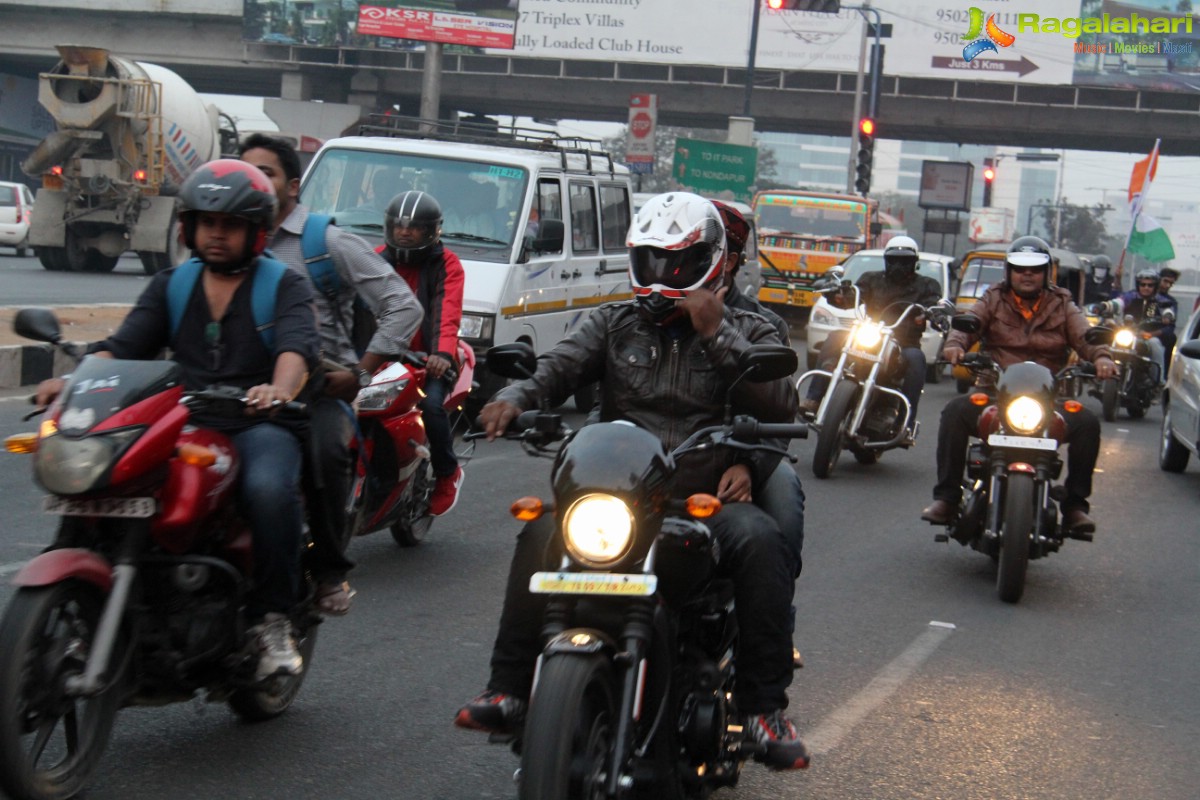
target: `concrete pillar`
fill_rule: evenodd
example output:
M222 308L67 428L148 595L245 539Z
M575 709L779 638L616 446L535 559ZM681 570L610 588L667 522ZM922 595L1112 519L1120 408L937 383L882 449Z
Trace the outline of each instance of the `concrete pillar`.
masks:
M374 110L379 104L379 94L382 89L382 82L377 73L359 69L351 78L350 92L347 96L347 104L357 105Z
M281 76L281 86L280 97L285 100L302 101L312 100L312 79L307 75L296 72L284 72Z

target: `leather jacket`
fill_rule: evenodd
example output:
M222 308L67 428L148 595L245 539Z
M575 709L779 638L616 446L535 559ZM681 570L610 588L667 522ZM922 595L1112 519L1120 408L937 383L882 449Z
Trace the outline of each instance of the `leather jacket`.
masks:
M945 347L956 346L966 352L977 339L982 339L983 347L1002 369L1022 361L1034 361L1056 373L1067 365L1072 348L1085 360L1094 361L1101 356L1111 357L1111 350L1106 345L1090 345L1084 341L1084 335L1090 326L1082 311L1073 301L1070 292L1060 287L1052 287L1044 291L1032 319L1026 320L1017 307L1008 286L1006 282L991 286L969 311L981 320L982 326L979 337L955 330L948 336Z
M605 305L593 311L577 330L539 357L534 377L506 387L492 398L525 409L535 408L542 399L555 406L569 398L578 387L600 382L600 421L627 420L657 435L669 451L701 427L722 424L727 389L738 376L738 356L754 343L781 344L775 328L761 316L725 306L723 320L711 340L699 337L686 319L672 326L659 326L647 320L633 301ZM778 464L778 456L750 457L724 447L686 455L678 465L674 489L678 496L701 491L715 494L722 473L738 461L749 464L757 488ZM732 394L733 414L749 414L761 422L792 422L797 414L797 395L788 377L765 383L740 382Z

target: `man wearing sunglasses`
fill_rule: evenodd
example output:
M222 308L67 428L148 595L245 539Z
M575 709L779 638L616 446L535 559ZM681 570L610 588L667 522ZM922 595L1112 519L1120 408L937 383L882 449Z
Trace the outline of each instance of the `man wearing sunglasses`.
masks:
M1070 292L1050 282L1051 256L1048 244L1038 237L1028 236L1016 239L1006 253L1004 281L990 287L969 311L983 323L977 335L955 330L948 336L943 350L945 359L955 365L978 338L1001 369L1026 360L1038 363L1056 373L1066 366L1070 348L1094 363L1099 379L1115 377L1117 369L1107 345L1089 345L1083 338L1090 325L1081 309L1073 302ZM948 525L958 513L968 444L983 408L972 403L968 394L948 401L941 414L937 450L938 481L933 490L934 502L923 510L920 518L936 525ZM1100 422L1094 413L1085 408L1066 415L1068 443L1066 497L1062 502L1063 524L1069 536L1090 539L1096 523L1088 516L1093 471L1099 452Z
M1166 344L1169 340L1173 346L1175 338L1175 321L1177 301L1160 293L1161 276L1157 270L1146 268L1136 272L1134 289L1120 294L1107 304L1106 308L1118 321L1132 317L1134 325L1149 323L1143 330L1149 336L1143 340L1151 357L1160 369L1156 380L1161 386L1166 376L1167 357Z

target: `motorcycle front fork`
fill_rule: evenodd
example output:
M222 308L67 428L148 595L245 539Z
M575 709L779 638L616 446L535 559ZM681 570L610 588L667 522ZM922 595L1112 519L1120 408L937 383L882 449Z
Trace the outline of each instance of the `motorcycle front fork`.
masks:
M1051 508L1050 501L1051 479L1045 467L1038 464L1035 475L1036 502L1033 535L1034 552L1030 556L1037 557L1043 554L1045 547L1050 541L1048 520L1044 510ZM988 507L984 538L993 541L999 537L1003 522L1002 513L1004 501L1003 493L1006 471L1002 467L993 471L988 483Z

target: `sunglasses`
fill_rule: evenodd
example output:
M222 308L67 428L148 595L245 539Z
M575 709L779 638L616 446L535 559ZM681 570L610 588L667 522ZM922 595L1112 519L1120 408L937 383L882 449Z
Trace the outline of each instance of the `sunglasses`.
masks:
M1045 265L1041 266L1010 266L1010 268L1014 273L1027 275L1041 273L1045 271Z

